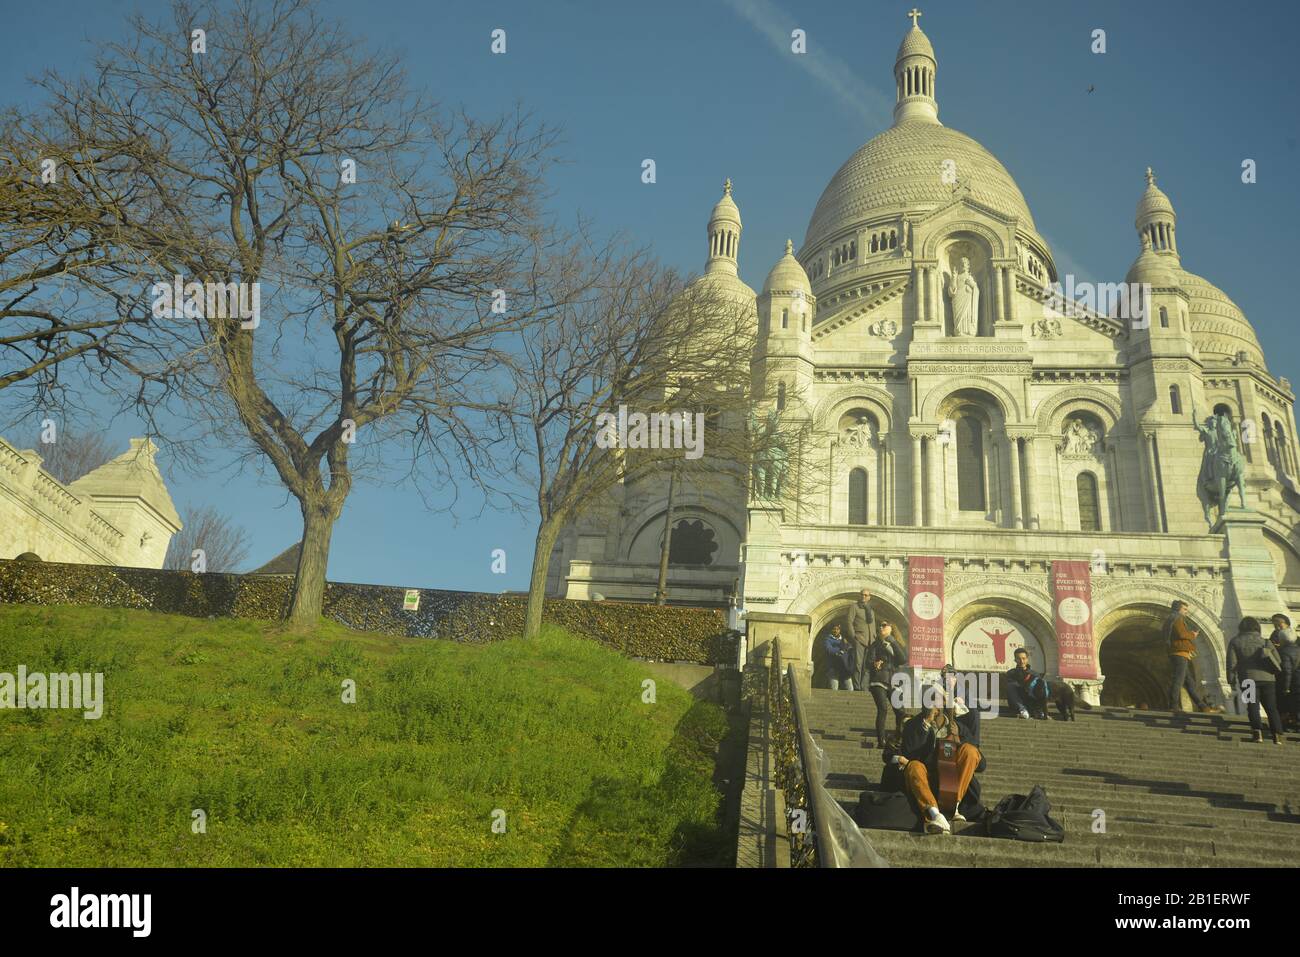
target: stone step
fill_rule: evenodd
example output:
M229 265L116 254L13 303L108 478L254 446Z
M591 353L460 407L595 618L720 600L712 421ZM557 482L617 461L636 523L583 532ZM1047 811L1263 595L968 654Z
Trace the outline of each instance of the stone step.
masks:
M1234 852L1229 849L1213 853L1195 850L1183 852L1148 848L1132 849L1122 842L1090 844L1072 842L1068 834L1064 844L1038 844L961 834L938 836L874 830L867 832L868 840L890 865L896 867L1136 867L1244 867L1286 863L1285 859L1265 860L1250 851Z
M990 806L999 798L1008 794L1027 794L1035 784L1043 786L1053 803L1066 802L1079 806L1087 805L1089 810L1099 807L1109 811L1122 807L1149 808L1154 815L1162 807L1173 807L1168 802L1194 802L1197 808L1226 808L1264 813L1285 814L1288 798L1255 791L1248 795L1208 791L1165 790L1104 785L1081 785L1057 778L1042 777L1034 778L979 775L983 804ZM865 776L833 771L826 781L831 788L859 792L875 785L878 781Z
M1107 802L1107 821L1190 827L1211 827L1225 830L1248 829L1280 836L1300 833L1300 816L1270 818L1266 812L1189 805L1185 802L1173 802L1157 807L1148 802ZM1090 827L1095 803L1087 800L1068 799L1055 792L1048 791L1053 817L1078 815ZM848 788L829 788L829 792L851 815L857 806L860 789ZM989 807L995 805L997 800L986 801ZM994 796L986 793L986 799Z

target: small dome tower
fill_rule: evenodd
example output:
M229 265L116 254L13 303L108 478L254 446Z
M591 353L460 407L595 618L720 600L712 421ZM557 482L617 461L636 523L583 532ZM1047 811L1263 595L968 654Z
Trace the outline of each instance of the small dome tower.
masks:
M709 254L705 269L706 273L724 272L733 276L738 275L738 250L742 224L738 208L731 196L732 184L729 178L724 182L724 194L715 206L708 222Z
M933 48L928 38L916 23L922 13L914 7L908 14L913 23L898 49L894 71L896 82L896 105L894 109L894 126L914 122L939 124L935 84L937 65Z

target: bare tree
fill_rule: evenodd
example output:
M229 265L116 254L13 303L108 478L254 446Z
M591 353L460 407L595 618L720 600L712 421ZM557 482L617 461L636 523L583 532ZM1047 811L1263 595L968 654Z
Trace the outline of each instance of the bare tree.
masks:
M641 480L712 485L743 501L749 489L750 465L777 445L790 445L788 429L754 429L749 418L758 401L752 391L751 364L758 329L753 305L708 278L688 285L640 252L626 253L613 245L601 250L576 248L537 271L547 277L542 287L560 291L561 308L537 311L509 355L513 392L501 415L509 425L515 471L534 492L539 521L530 581L525 636L538 634L552 549L562 529L621 483L629 486ZM640 439L623 438L623 422L644 415ZM675 437L703 442L691 450Z
M477 405L470 385L495 362L498 336L527 318L516 303L542 300L529 294L531 249L547 240L538 220L540 179L553 137L519 115L484 123L436 108L410 93L397 60L364 52L356 39L318 16L310 0L237 1L231 9L176 3L169 23L135 19L133 40L106 48L87 82L45 78L56 128L67 142L128 144L147 209L161 212L116 237L130 253L116 259L110 286L133 311L154 297L150 345L167 342L166 373L193 428L188 441L219 441L271 471L300 504L304 527L290 616L295 625L313 625L319 618L332 532L360 466L406 456L441 475L456 469L476 479L485 459L480 439L467 426L463 410ZM173 284L181 284L185 303L166 301Z
M209 505L187 508L183 517L183 529L171 539L164 560L164 568L176 570L191 570L195 569L196 552L202 551L203 570L210 572L233 572L247 559L249 548L248 533L244 528L235 524L231 518Z
M39 441L34 447L42 457L42 468L63 484L70 484L115 457L115 451L103 434L91 432L84 433L63 429L54 432L53 441L49 442Z
M129 271L126 260L147 243L126 247L118 241L128 232L143 240L157 211L145 201L130 143L76 137L79 131L9 109L0 118L0 390L25 385L28 409L69 408L87 382L121 386L125 374L133 384L126 392L136 394L156 375L139 364L149 359L148 309L138 309L113 286L113 279ZM67 364L75 364L80 377L69 384Z

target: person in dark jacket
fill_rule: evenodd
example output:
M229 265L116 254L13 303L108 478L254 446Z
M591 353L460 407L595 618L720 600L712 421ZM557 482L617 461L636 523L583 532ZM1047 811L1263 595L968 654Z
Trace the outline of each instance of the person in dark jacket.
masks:
M855 677L858 690L865 690L868 685L867 665L869 661L868 649L876 633L876 621L874 611L870 608L871 591L865 586L860 589L859 601L855 603L851 610L849 624L849 634L855 645L857 670Z
M900 746L886 750L880 790L905 792L926 833L951 834L951 825L939 808L934 793L938 786L938 742L951 734L948 716L940 706L925 708L905 723ZM979 748L980 727L979 712L968 710L959 697L954 702L956 732L961 742L957 751L957 764L960 776L957 792L958 802L953 821L979 820L985 810L980 801L980 787L975 775L988 766ZM928 687L922 691L922 703L945 700L943 694L938 688Z
M876 731L878 747L883 746L894 673L901 670L906 664L906 656L894 633L892 621L880 621L878 628L878 634L867 649L867 667L868 689L872 696L876 711ZM893 708L896 734L901 735L906 716L904 708Z
M1276 614L1271 618L1274 628L1270 638L1279 654L1282 670L1279 676L1277 689L1279 710L1281 714L1284 732L1300 729L1300 644L1296 640L1289 617L1283 614Z
M1046 711L1050 688L1044 677L1031 671L1029 660L1029 655L1026 649L1020 648L1014 652L1015 665L1003 674L1008 703L1017 713L1020 718L1046 719L1047 715Z
M854 690L854 676L856 668L854 643L843 638L840 624L835 624L824 637L823 642L826 653L829 672L829 682L831 690Z
M1262 637L1259 620L1248 617L1241 621L1237 634L1229 644L1227 655L1227 675L1229 683L1239 687L1242 701L1246 704L1252 731L1252 742L1263 741L1260 713L1261 703L1267 712L1273 744L1282 744L1276 692L1277 679L1282 669L1278 654L1271 644Z

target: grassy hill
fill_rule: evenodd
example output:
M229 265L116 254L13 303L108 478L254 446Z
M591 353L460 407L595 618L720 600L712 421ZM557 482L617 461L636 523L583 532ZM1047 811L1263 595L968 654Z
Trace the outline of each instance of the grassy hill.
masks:
M100 720L85 720L80 712L0 708L0 866L652 866L731 863L735 845L719 829L721 795L712 784L714 750L727 729L723 711L661 681L654 704L642 703L644 669L604 647L551 630L536 642L509 641L472 645L356 633L326 622L308 638L263 622L195 619L127 610L0 605L0 672L104 672L105 706ZM344 679L355 681L356 703L343 703ZM206 833L193 833L193 811L206 813ZM493 833L493 811L505 811L505 833Z

